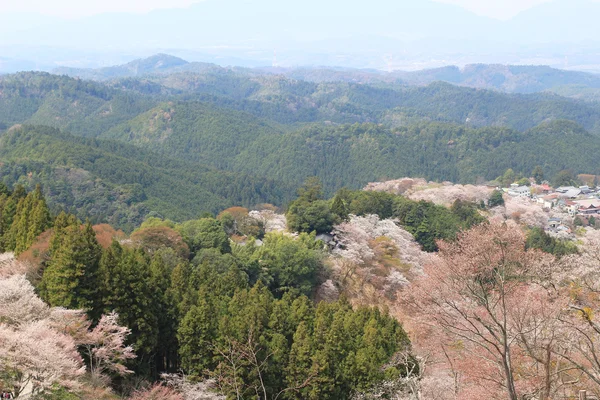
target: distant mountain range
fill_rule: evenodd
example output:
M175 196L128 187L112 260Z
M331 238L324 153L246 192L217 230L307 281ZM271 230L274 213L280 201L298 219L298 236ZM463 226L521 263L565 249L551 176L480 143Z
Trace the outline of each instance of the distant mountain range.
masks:
M505 22L476 15L461 8L428 0L371 0L342 0L287 2L275 0L205 0L187 8L154 11L146 14L104 14L72 20L65 20L33 14L0 14L0 50L5 58L32 60L39 64L70 65L105 64L107 52L113 58L135 55L146 56L161 49L185 58L227 64L231 63L249 66L272 65L276 49L276 65L340 65L348 67L373 67L383 69L391 64L402 69L413 69L451 64L463 65L475 62L496 63L543 64L600 70L600 39L597 32L597 17L600 13L600 3L592 0L555 0L530 9ZM57 52L35 51L31 48L52 47Z
M600 100L600 74L561 70L543 66L518 66L473 64L461 68L453 66L411 72L395 71L390 73L376 70L319 67L311 68L276 68L272 67L256 68L225 68L212 63L189 62L177 57L165 54L158 54L148 58L134 60L126 64L96 69L84 69L61 67L54 69L53 73L100 81L123 78L162 76L181 73L193 73L201 75L222 74L228 73L243 77L280 75L288 78L315 83L336 82L371 84L394 84L400 86L425 86L438 81L475 88L496 90L511 93L533 93L547 91L552 91L566 96L591 100Z
M569 73L542 67L529 68L482 66L392 75L370 70L329 69L300 70L225 68L209 64L189 63L179 58L162 54L119 66L93 70L62 70L75 75L94 77L97 81L40 72L25 72L0 76L0 179L10 186L20 182L30 188L41 183L53 209L66 209L99 222L106 221L128 230L153 212L175 220L190 219L206 211L215 213L233 205L251 206L267 202L283 207L294 195L294 190L309 176L319 176L328 195L341 187L360 188L370 182L412 176L468 183L494 179L510 168L526 176L539 164L550 178L565 168L577 173L600 174L600 103L566 98L553 93L509 93L428 81L440 79L522 92L554 85L591 92L597 89L597 76L581 73ZM312 80L300 80L293 75L310 75ZM420 85L407 85L409 79Z

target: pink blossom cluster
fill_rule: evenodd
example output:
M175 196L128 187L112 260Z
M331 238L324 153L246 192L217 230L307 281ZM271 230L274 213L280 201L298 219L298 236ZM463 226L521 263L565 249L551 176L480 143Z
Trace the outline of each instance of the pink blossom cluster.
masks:
M505 205L503 206L496 207L491 210L492 216L500 217L507 220L510 219L521 224L532 227L544 227L548 225L549 214L543 210L541 206L537 203L533 202L528 199L519 197L515 198L511 197L505 197Z
M5 264L0 277L0 376L12 377L11 385L17 396L24 394L32 395L40 393L56 384L69 388L79 387L79 378L87 371L93 376L100 377L109 373L124 375L131 372L125 366L126 361L135 357L132 347L126 345L125 341L130 332L129 328L118 325L118 316L115 312L103 316L93 329L84 311L50 307L37 296L33 287L24 274L10 274L14 269L5 266L14 264L14 258L4 255ZM82 348L86 356L87 366L77 350Z
M263 223L265 228L265 233L274 232L282 232L287 230L287 223L285 215L281 214L278 214L271 210L254 210L249 212L249 216Z

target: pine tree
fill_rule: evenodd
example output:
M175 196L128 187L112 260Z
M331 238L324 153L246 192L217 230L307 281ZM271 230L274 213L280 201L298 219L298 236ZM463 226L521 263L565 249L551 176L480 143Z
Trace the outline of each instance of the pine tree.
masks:
M331 212L336 215L342 220L347 220L349 215L348 199L348 195L349 191L342 189L335 194L331 208Z
M533 177L537 185L541 184L544 179L544 175L543 170L541 166L536 166L533 171L532 174Z
M49 250L51 254L56 251L60 247L65 236L65 229L70 226L79 226L80 223L76 217L72 214L68 214L63 211L56 218L54 222L53 231L53 235L50 241L50 245Z
M132 329L128 341L134 348L138 356L137 361L137 372L151 374L149 359L155 352L158 342L158 322L157 311L150 281L149 263L142 251L124 248L115 240L110 247L103 253L100 264L100 270L102 285L102 303L104 307L104 312L116 311L119 315L119 323Z
M40 234L52 226L49 211L46 203L41 191L41 187L38 185L35 190L24 197L16 189L12 196L13 200L19 198L14 216L10 228L5 237L5 245L7 250L13 250L17 255L28 249L35 241Z
M179 342L179 353L182 367L188 374L196 376L202 376L206 370L214 368L214 354L212 348L212 343L214 343L217 337L217 316L210 294L204 291L200 291L198 304L191 308L181 322L177 334Z
M43 295L46 301L53 306L58 306L75 309L86 309L92 319L100 318L100 301L98 267L102 252L89 221L83 229L76 224L61 229L55 236L59 235L61 239L55 239L51 242L57 245L50 255L50 260L42 278Z
M313 373L313 360L314 348L312 336L308 326L305 322L301 322L298 326L293 336L293 343L291 347L288 364L286 370L286 380L289 387L301 387L308 381ZM296 391L292 391L286 395L286 399L304 399L309 398L309 393L311 389L310 384Z

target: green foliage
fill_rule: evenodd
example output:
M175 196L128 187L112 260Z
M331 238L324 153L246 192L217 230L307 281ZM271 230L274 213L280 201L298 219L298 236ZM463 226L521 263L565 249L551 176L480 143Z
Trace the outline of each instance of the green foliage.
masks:
M578 248L574 243L570 241L557 239L549 235L542 229L537 227L530 230L527 235L526 242L526 248L537 249L541 250L559 257L570 254L578 253Z
M153 354L158 343L159 331L156 296L157 294L151 284L151 273L148 267L149 261L143 252L122 247L118 242L114 242L103 254L100 263L100 269L103 313L115 311L119 314L119 322L132 330L128 340L133 346L138 356L137 360L138 370L148 372L148 357Z
M63 307L73 309L87 309L92 319L100 318L101 298L99 291L100 278L99 273L99 264L102 251L89 221L82 229L78 220L61 215L57 220L57 228L51 240L50 253L50 259L42 277L41 286L42 297L52 306Z
M15 191L12 197L13 201L20 197L15 210L13 215L11 203L6 204L6 214L12 221L3 241L6 250L14 251L17 255L28 249L34 242L39 235L51 226L51 221L50 214L39 184L34 191L29 193L25 197L21 197L19 193Z
M315 234L301 233L297 239L281 233L270 233L265 236L262 246L258 247L250 259L259 265L259 280L263 281L273 292L279 295L288 291L298 292L305 295L311 294L317 282L318 273L323 267L322 261L323 257L320 244L315 239Z
M597 221L595 217L594 216L590 216L588 220L589 226L593 228L595 228L597 223Z
M223 172L201 165L168 158L132 146L114 142L78 138L47 127L26 126L18 129L13 129L0 137L0 160L9 162L0 166L0 176L9 184L20 182L30 185L41 182L44 186L44 194L49 200L50 208L57 213L61 210L67 210L84 217L90 217L93 223L108 222L129 232L141 223L150 209L170 218L181 221L192 218L207 209L215 212L234 204L250 205L267 202L281 203L283 198L281 189L272 181L238 173Z
M259 388L263 398L262 381L268 399L281 393L284 399L333 399L348 398L354 389L369 387L384 378L383 366L395 352L406 348L409 340L400 325L390 317L376 309L361 308L355 311L344 301L329 304L321 303L316 309L305 296L296 297L289 294L278 300L261 284L252 288L237 291L232 297L220 298L203 291L196 306L190 308L179 329L179 341L187 345L180 348L182 360L190 360L191 366L184 371L198 375L203 375L202 368L215 367L211 375L218 376L227 394L233 396L237 391L242 398L256 396L255 388ZM222 303L224 307L212 307L213 302Z
M503 196L503 192L499 190L494 190L490 196L488 200L488 207L491 208L499 206L503 206L505 203Z
M425 251L437 251L437 240L453 240L458 232L484 222L485 218L480 215L475 204L458 201L454 203L451 209L431 203L423 201L415 202L399 196L395 199L394 210L394 217L398 219L400 224L404 226L415 238L421 245Z
M507 187L514 183L517 177L513 169L509 168L510 169L507 169L503 175L503 176L498 179L502 185L503 187Z
M567 186L572 186L578 184L578 180L573 171L571 170L561 170L552 178L552 183L554 187Z
M187 221L175 227L181 234L183 238L188 245L193 255L202 249L208 249L213 248L217 249L223 253L229 253L231 250L228 237L220 221L213 218L200 218L202 219Z
M520 178L516 183L520 186L530 186L531 183L530 182L528 178Z
M322 186L319 178L311 177L305 183L298 191L299 196L295 201L291 203L286 214L289 229L296 232L306 232L329 233L332 229L337 220L337 216L332 212L330 202L322 200L323 196Z
M328 233L332 230L333 226L337 220L336 216L332 212L328 201L323 200L319 200L309 203L304 202L301 200L297 200L290 205L286 214L289 230L297 232L307 232Z
M542 183L544 179L544 175L543 168L539 165L535 167L532 172L532 175L537 185L542 184Z

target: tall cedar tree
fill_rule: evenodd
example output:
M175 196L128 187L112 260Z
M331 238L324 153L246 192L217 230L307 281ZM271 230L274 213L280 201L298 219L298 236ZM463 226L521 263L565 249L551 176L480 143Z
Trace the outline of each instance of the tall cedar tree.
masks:
M16 211L9 230L7 233L6 250L13 250L17 255L28 249L39 235L51 226L50 214L46 203L41 191L41 187L38 185L35 190L24 197L20 198L22 191L15 190L13 194L13 199L20 197L17 204Z
M67 220L70 225L60 226L51 241L51 250L49 263L43 275L41 285L43 298L51 305L73 309L86 309L93 320L97 320L101 314L101 301L99 289L99 264L102 254L102 250L96 239L91 223L87 222L82 229L77 220L71 217L58 220L61 224Z
M113 241L112 245L103 253L100 263L100 271L102 279L102 302L105 312L116 311L119 315L121 324L131 328L131 334L128 339L129 343L134 347L137 355L135 372L149 374L154 372L152 364L158 341L158 310L154 290L151 284L151 276L148 260L142 250L135 250L122 247L118 242Z

